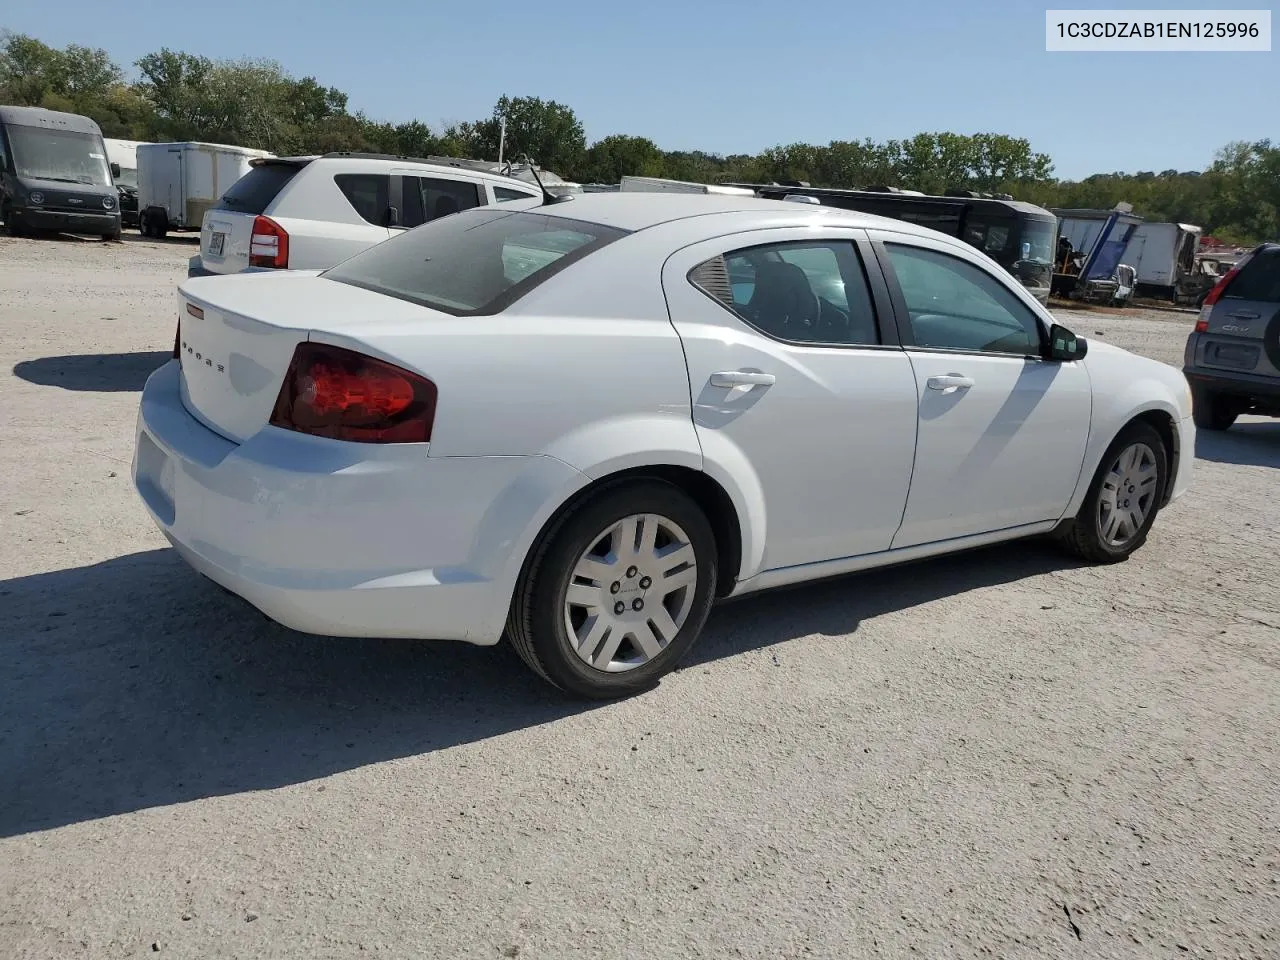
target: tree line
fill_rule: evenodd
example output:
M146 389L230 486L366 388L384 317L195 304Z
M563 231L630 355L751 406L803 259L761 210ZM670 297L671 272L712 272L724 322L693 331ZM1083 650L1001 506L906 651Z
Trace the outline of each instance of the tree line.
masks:
M952 188L1006 193L1042 206L1108 208L1124 200L1150 220L1195 223L1225 242L1243 244L1280 238L1280 148L1267 141L1226 143L1206 170L1096 174L1077 181L1056 179L1050 157L1033 150L1027 140L995 133L924 132L905 140L834 140L825 145L783 144L754 155L664 150L648 138L617 133L588 144L581 121L568 105L533 96L501 96L488 117L434 129L419 120L391 124L350 109L347 94L312 77L294 78L273 60L218 60L165 48L137 59L132 78L105 51L73 44L58 50L30 36L7 32L0 36L0 103L39 106L93 117L108 137L147 141L197 140L257 147L281 155L363 150L407 156L444 155L496 160L504 118L507 157L528 154L544 167L577 182L615 183L626 174L709 182L807 181L816 186L859 187L890 185L936 193Z

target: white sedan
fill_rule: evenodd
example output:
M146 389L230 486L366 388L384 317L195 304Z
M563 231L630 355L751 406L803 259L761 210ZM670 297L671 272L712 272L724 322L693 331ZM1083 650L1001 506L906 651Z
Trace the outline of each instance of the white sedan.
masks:
M136 489L162 531L194 568L291 628L325 635L451 639L489 646L506 635L536 673L577 696L613 697L645 689L674 667L695 641L715 599L1045 533L1094 563L1124 560L1145 541L1159 510L1187 489L1194 438L1187 384L1175 368L1076 338L996 263L962 241L903 222L840 210L749 198L622 193L589 195L527 211L477 208L419 227L327 270L190 279L179 287L175 358L150 376L141 399L133 472Z

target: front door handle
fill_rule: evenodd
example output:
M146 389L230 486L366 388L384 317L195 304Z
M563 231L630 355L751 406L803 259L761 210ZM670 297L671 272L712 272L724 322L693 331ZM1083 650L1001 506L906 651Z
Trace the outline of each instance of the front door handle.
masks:
M772 374L760 372L738 371L728 371L710 374L710 385L717 387L726 387L730 388L745 385L755 386L760 385L766 386L776 383L776 377Z
M927 383L928 388L945 393L952 393L959 389L965 389L973 387L975 383L973 379L962 375L941 375L928 378Z

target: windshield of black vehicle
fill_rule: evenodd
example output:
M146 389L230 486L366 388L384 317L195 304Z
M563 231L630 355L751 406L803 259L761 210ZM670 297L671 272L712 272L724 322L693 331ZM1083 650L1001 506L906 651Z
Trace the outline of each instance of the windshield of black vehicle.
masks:
M138 185L137 173L136 169L124 167L122 167L120 176L116 177L115 181L117 185L137 189Z
M105 156L103 142L99 136L10 123L5 126L12 152L15 171L19 177L102 186L112 185L110 169Z
M1020 261L1032 261L1039 264L1053 265L1057 234L1057 222L1041 219L1024 219L1021 224L1021 230L1017 237L1017 248L1014 259Z
M435 220L377 245L325 272L322 276L457 315L496 314L570 264L627 234L623 230L531 211L509 212L493 208L478 208Z

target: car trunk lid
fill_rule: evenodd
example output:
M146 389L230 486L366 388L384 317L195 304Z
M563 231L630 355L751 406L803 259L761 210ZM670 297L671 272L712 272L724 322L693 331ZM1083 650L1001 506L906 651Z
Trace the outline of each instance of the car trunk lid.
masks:
M178 288L179 343L184 405L205 425L231 440L242 443L267 424L297 345L320 333L357 340L361 332L385 323L422 322L444 314L345 284L319 278L317 271L271 271L216 278L197 278L186 281Z

